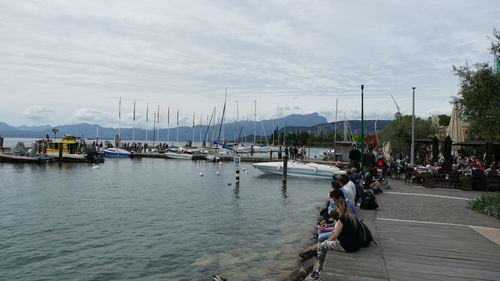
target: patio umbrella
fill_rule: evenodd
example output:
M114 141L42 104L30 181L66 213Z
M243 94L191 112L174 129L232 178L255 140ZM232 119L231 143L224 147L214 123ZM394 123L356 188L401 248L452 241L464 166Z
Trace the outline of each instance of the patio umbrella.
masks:
M445 161L444 167L442 167L446 170L451 170L452 159L451 156L452 144L452 140L450 136L447 136L444 141L443 150L443 154Z
M459 116L458 111L454 108L452 111L451 117L447 132L447 135L450 136L451 140L455 143L463 142L465 138L464 133L462 129L463 125L463 121ZM454 154L456 155L459 148L459 147L455 146L453 149Z
M438 145L439 143L438 139L435 135L432 140L432 148L433 162L437 162L439 157Z

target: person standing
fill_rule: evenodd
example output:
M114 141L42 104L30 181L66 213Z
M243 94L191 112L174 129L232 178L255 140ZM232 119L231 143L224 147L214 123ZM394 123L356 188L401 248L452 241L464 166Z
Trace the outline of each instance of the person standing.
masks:
M360 163L361 157L361 153L358 149L356 145L354 144L352 147L352 149L349 154L350 162L349 167L351 168L353 167L357 169L357 171L359 171L361 170Z

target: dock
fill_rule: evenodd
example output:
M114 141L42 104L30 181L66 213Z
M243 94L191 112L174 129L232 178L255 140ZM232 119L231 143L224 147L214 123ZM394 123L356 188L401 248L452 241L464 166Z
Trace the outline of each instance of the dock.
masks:
M376 197L380 207L376 210L360 210L360 215L372 232L378 246L372 245L367 248L361 248L357 253L341 253L328 251L320 280L328 281L341 280L500 280L500 220L476 212L467 208L467 199L480 197L480 192L466 192L457 190L435 189L427 189L409 186L398 180L394 180L390 183L393 188Z

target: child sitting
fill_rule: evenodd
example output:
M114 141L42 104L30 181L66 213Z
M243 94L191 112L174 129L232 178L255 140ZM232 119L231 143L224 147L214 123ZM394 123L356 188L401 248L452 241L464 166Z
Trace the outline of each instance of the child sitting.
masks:
M333 210L329 213L330 217L333 221L333 223L329 224L323 224L317 227L318 229L318 242L320 243L324 241L329 238L332 234L335 228L335 224L338 222L339 218L339 213L337 209Z

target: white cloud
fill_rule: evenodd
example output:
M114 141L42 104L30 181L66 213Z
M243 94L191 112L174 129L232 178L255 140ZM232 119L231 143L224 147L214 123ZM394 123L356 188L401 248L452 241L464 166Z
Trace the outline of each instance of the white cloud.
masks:
M365 1L235 1L224 0L172 1L54 1L4 1L0 3L1 26L0 31L0 94L2 98L0 120L17 125L34 123L34 119L15 111L27 100L35 104L51 103L53 121L65 120L75 112L74 121L95 122L101 124L118 124L117 111L118 97L124 100L122 123L130 126L133 100L138 102L137 126L143 126L146 103L179 109L183 115L210 114L214 106L221 108L224 97L224 88L229 87L228 115L236 116L234 100L239 100L239 116L253 115L253 100L258 99L259 119L293 113L331 112L337 97L341 100L343 111L359 110L359 85L366 84L366 115L375 116L380 112L393 112L394 106L389 95L393 94L402 108L411 108L410 86L418 86L417 114L425 114L428 108L449 107L449 96L456 93L458 81L450 71L452 65L460 65L466 62L489 61L487 36L491 34L493 18L500 14L500 7L494 0L476 1L406 1L386 0L381 2Z
M54 111L48 108L47 106L43 105L33 105L28 107L22 111L22 114L29 119L35 122L35 124L42 124L49 123L53 121Z

